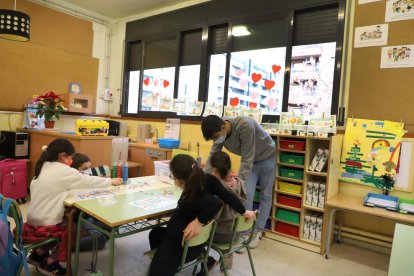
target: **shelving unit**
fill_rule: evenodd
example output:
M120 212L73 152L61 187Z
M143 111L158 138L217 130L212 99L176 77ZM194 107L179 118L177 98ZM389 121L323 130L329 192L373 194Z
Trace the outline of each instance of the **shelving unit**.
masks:
M343 135L336 135L329 138L294 136L276 135L272 135L276 142L277 146L277 172L273 196L273 201L271 217L272 224L270 230L265 234L268 237L322 254L325 247L326 227L323 223L326 213L324 204L329 195L337 193L338 185L340 153L342 145ZM309 167L318 149L324 149L329 150L328 158L322 171L312 171ZM319 198L318 194L314 194L316 197L312 203L312 198L307 199L308 186L309 182L313 183L316 182L325 184L325 196L321 193L322 202L318 207L317 203ZM305 232L308 226L312 226L317 227L318 218L321 228L320 235L316 237L316 228ZM309 237L311 230L313 234Z

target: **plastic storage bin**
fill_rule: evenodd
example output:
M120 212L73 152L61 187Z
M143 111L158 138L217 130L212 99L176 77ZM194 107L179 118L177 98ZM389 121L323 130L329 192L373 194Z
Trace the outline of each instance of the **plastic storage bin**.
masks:
M280 148L283 149L293 150L300 151L305 151L305 141L293 140L280 140Z
M158 138L159 147L162 148L179 148L180 142L181 141L177 139L167 138Z
M174 182L169 176L170 172L170 168L169 166L170 160L164 160L160 161L154 161L154 175L158 176L162 181L173 184Z
M278 194L277 197L277 203L292 207L297 208L301 208L301 200L302 199L291 196Z
M280 233L299 238L299 226L296 226L281 222L276 222L275 229L275 231Z
M254 202L260 202L260 191L257 191L256 189L254 196Z
M276 216L275 214L276 219L297 224L301 223L300 222L300 213L298 212L288 210L280 208L279 207L276 211Z
M299 169L289 168L281 167L280 170L280 176L288 178L296 179L301 180L303 180L303 170Z
M280 162L288 164L300 165L304 165L304 155L293 154L281 153L280 154Z
M278 181L279 189L280 190L282 191L291 193L296 194L301 194L302 190L302 185L298 185L286 182L280 181Z
M109 123L105 121L101 120L91 120L80 119L76 120L76 132L75 130L76 135L87 136L107 136L109 131Z

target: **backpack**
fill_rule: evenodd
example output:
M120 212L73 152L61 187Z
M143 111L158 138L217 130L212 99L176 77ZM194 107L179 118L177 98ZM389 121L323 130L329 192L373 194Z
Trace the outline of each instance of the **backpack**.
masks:
M7 218L11 205L14 204L13 200L4 197L0 193L0 275L15 276L18 272L21 265L23 263L25 270L25 274L29 276L28 266L27 264L25 250L23 246L22 237L22 229L19 229L19 233L15 233L18 235L17 244L17 248L16 246L12 232L10 228L10 224ZM19 218L17 212L14 212L13 216L16 223L20 223L21 228L23 225L23 220L21 215Z

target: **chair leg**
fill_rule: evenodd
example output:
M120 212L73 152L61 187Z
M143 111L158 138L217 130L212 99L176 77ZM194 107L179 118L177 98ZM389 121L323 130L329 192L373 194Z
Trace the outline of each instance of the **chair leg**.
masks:
M197 274L196 273L196 269L197 271L198 264L196 264L193 269L192 274L193 275Z
M207 263L206 262L202 262L204 269L204 275L209 275L208 266L207 268Z
M253 275L253 276L257 276L256 275L254 267L253 260L251 254L250 249L247 245L247 248L246 246L248 254L251 267Z

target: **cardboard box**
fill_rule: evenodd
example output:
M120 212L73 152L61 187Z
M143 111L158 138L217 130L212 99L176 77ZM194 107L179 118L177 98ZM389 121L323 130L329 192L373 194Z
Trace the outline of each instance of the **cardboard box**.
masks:
M309 206L313 205L312 204L312 195L314 187L314 182L309 181L307 182L306 193L305 204Z
M91 120L79 119L77 120L76 121L76 132L75 130L76 135L87 136L107 136L109 131L109 123L103 120Z
M311 220L311 216L310 214L306 214L304 218L303 236L303 238L308 239L309 239L310 230Z
M319 162L322 157L324 152L323 149L319 148L314 156L310 165L308 169L310 170L308 171L315 171L316 167L317 167Z
M314 182L314 185L312 193L312 199L311 206L313 206L317 207L318 206L318 202L319 186L319 182Z
M324 204L326 191L326 184L324 183L319 183L319 189L318 198L318 202L317 207L322 208L324 208Z
M316 226L315 237L315 241L320 242L321 242L322 229L323 225L323 218L324 217L320 216L316 218Z
M317 221L317 217L314 215L312 215L311 218L310 228L309 237L310 240L315 240L316 236Z
M318 172L322 172L322 171L327 164L327 161L329 157L329 150L324 148L323 153L319 161L314 170ZM320 150L322 149L318 149L318 151Z

